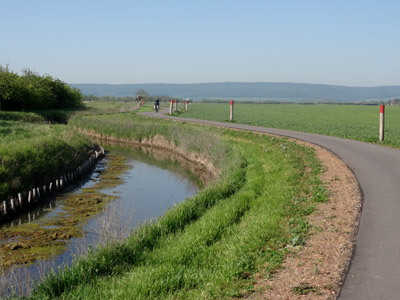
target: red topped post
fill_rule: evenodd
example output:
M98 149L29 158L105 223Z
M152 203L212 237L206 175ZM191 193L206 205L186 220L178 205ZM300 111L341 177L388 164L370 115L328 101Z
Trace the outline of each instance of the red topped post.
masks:
M234 110L233 106L234 108L234 102L232 99L230 102L230 121L233 121Z
M381 141L381 143L384 139L384 117L385 105L380 105L380 120L379 137L379 141Z
M172 99L171 98L170 105L169 114L172 115L173 111L173 104L174 100Z

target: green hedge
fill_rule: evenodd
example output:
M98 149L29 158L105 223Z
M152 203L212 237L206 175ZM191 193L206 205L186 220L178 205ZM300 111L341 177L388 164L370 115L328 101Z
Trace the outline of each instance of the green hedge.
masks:
M79 90L70 87L62 81L53 78L49 75L41 76L29 70L24 70L21 76L8 70L0 65L0 111L17 111L30 110L53 109L57 109L74 108L82 106L82 96Z

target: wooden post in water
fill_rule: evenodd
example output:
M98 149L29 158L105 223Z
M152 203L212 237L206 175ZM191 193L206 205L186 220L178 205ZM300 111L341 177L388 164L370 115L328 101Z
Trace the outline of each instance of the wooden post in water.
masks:
M232 99L230 102L230 121L233 121L234 113L234 102Z
M381 143L384 139L384 117L385 105L380 105L380 121L379 136L379 140Z

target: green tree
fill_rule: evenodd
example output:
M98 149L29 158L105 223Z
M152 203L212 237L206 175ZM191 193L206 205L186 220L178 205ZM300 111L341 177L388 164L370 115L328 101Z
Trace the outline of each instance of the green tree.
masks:
M8 66L4 67L0 66L0 110L22 110L25 105L25 98L28 92L22 83L19 76L13 72L9 71Z
M148 99L150 96L148 92L143 89L138 89L135 96L138 97L136 96L140 96L146 99Z
M24 69L21 76L8 70L8 66L4 67L0 66L0 110L17 110L15 111L26 110L53 109L75 108L83 105L82 100L82 96L79 90L70 87L60 80L52 78L50 75L41 76L35 72L29 69Z

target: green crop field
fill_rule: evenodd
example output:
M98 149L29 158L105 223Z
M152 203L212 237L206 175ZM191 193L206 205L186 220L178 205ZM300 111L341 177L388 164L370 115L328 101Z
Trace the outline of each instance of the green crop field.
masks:
M234 121L238 123L274 128L286 129L291 130L314 133L340 137L370 142L378 142L379 134L379 106L339 105L323 105L267 104L235 104L234 109ZM229 104L210 104L196 103L190 107L189 111L181 114L182 117L219 121L228 121L230 109ZM400 147L400 106L386 106L385 119L385 139L384 144Z

